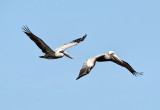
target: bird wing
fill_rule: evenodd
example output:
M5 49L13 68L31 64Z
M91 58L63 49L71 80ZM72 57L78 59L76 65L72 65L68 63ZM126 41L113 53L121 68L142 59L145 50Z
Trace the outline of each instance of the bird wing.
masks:
M67 44L65 44L61 46L56 48L55 50L62 49L60 50L64 50L75 45L76 45L81 42L86 38L87 34L86 34L81 38L77 38L79 39L74 40L71 42Z
M119 65L124 67L127 69L134 75L137 76L137 75L144 75L142 74L143 72L137 72L128 63L122 60L121 60L122 62L120 62L116 60L112 60L112 62L113 62ZM124 62L122 63L122 62Z
M48 53L55 52L46 44L44 44L46 43L42 41L44 40L42 40L32 33L27 26L23 26L22 28L24 33L28 36L29 36L30 39L35 42L35 43L42 51L42 52L47 54Z
M85 75L89 74L89 73L94 66L95 66L96 60L95 58L91 58L87 60L83 65L79 73L79 75L76 80L77 80Z

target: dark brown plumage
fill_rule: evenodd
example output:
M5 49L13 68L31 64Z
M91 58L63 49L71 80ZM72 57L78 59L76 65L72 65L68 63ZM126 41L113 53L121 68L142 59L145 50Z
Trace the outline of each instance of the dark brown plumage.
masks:
M89 74L89 73L94 66L95 66L97 60L97 62L111 61L123 67L124 67L129 70L132 74L136 76L139 75L143 75L141 71L141 73L135 71L128 63L124 61L119 59L117 55L112 51L110 51L106 54L103 54L96 56L92 58L89 58L83 65L81 70L80 71L78 76L76 80L77 80L82 77L88 74Z
M71 41L73 42L77 42L78 43L82 41L86 38L87 34L85 34L82 38L78 38L78 39Z
M141 71L141 74L140 72L136 72L128 63L122 60L121 60L123 63L112 60L112 62L113 62L123 67L124 67L129 70L132 74L136 76L139 75L143 75Z
M36 45L41 49L44 54L45 52L45 55L44 56L40 56L40 58L53 59L55 59L63 57L64 55L69 58L73 59L73 57L72 57L65 51L66 49L78 44L79 43L81 42L86 38L87 34L85 34L82 38L78 38L78 39L72 41L72 42L62 45L58 47L53 51L46 43L45 45L45 42L36 36L31 32L27 26L23 26L22 28L24 33L28 36L29 36L30 39L35 42Z
M44 53L48 54L49 52L53 52L53 50L46 44L45 43L45 42L36 36L31 32L27 26L23 26L25 27L22 27L24 33L28 36L29 36L30 39L35 42L35 43L42 51Z

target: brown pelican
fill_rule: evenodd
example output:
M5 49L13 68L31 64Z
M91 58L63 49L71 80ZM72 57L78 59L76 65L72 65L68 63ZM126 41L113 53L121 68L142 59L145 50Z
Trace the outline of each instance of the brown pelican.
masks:
M135 71L128 63L124 61L119 59L117 55L112 51L109 51L109 52L105 54L101 54L92 58L89 58L83 65L82 69L80 71L79 75L76 80L77 80L83 76L89 74L89 73L91 70L95 65L96 61L98 62L111 61L115 63L128 69L132 74L136 76L137 75L142 75L142 71L141 73Z
M32 33L27 26L23 26L22 28L24 33L28 36L29 36L30 39L35 42L36 45L41 49L44 54L45 52L45 55L43 56L38 56L41 58L51 59L55 59L63 57L64 55L72 59L73 59L65 50L68 48L73 46L76 45L81 42L86 38L87 34L86 34L81 38L77 38L79 39L74 40L71 42L67 44L61 45L63 46L57 47L54 51L46 44L45 43L45 42Z

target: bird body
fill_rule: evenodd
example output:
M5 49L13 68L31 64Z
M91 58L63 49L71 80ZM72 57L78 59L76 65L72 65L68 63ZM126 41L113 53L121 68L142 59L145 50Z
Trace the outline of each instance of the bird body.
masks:
M56 59L60 58L64 56L64 54L59 52L53 52L55 53L50 53L43 55L45 56L40 56L40 58L51 59Z
M69 58L73 59L65 50L68 48L73 46L76 45L81 42L86 38L87 34L86 34L81 38L77 38L79 39L74 40L71 42L67 44L61 45L63 46L57 47L54 51L46 44L45 43L45 42L36 36L31 32L27 26L25 26L21 28L23 29L23 30L26 35L29 36L30 39L35 42L36 45L41 49L44 54L45 52L45 55L44 56L40 56L40 58L51 59L57 59L63 57L64 55Z
M87 35L86 34L81 38L77 38L79 39L74 40L71 42L58 47L53 51L46 43L45 45L45 42L36 36L31 32L27 26L25 26L21 28L23 29L25 34L33 41L34 41L37 46L41 49L44 54L45 52L45 55L44 56L40 56L40 58L51 59L57 59L62 57L65 56L71 59L74 59L65 51L68 47L69 48L73 46L76 45L81 42L85 39ZM123 67L124 67L129 70L132 74L136 76L137 75L142 75L142 73L136 72L128 63L124 61L119 58L118 57L113 51L109 51L108 53L102 54L99 55L88 59L88 60L85 61L79 73L79 77L78 75L77 80L85 75L87 75L92 69L95 65L97 60L97 62L102 62L109 61L113 62Z
M101 54L97 56L90 58L87 60L85 62L82 67L82 70L81 68L78 78L77 76L77 80L85 75L87 75L95 65L97 60L97 62L111 61L115 63L128 69L132 74L136 76L137 75L142 75L142 73L137 72L126 62L118 58L118 57L113 51L109 51L109 52L105 54Z

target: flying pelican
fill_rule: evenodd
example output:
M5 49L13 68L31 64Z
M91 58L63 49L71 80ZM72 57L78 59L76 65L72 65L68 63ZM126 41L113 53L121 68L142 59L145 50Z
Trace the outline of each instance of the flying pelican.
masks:
M46 44L45 43L45 42L32 33L27 26L23 26L22 28L24 33L28 36L29 36L30 39L35 42L36 45L41 49L44 54L45 52L45 55L43 56L39 56L40 58L51 59L55 59L63 57L64 55L71 59L73 59L65 50L68 48L73 46L76 45L81 42L86 38L87 34L86 34L81 38L77 38L79 39L74 40L71 42L67 44L61 45L63 46L57 47L54 51Z
M80 71L79 75L76 80L77 80L85 75L89 74L89 73L91 70L95 65L96 61L98 62L111 61L115 63L128 69L132 74L136 76L137 75L144 75L142 74L143 72L140 73L135 71L128 63L124 61L119 59L117 55L112 51L109 51L109 52L105 54L101 54L92 58L89 58L83 65L81 70Z

